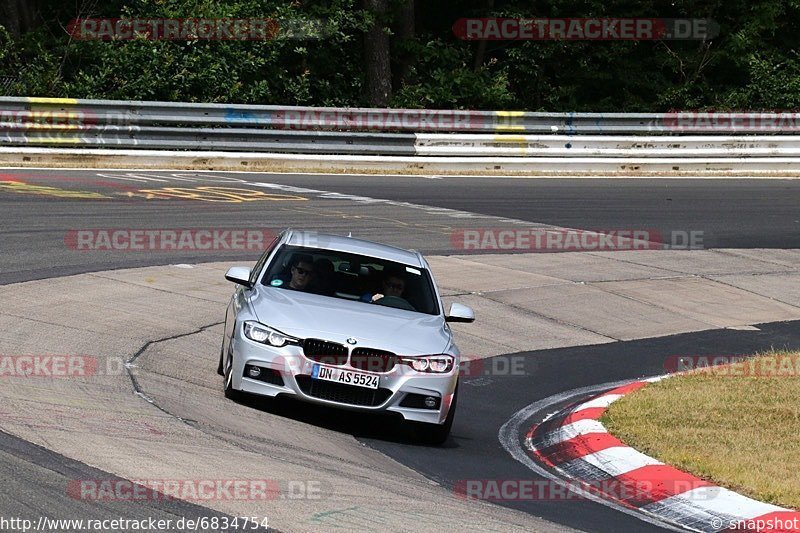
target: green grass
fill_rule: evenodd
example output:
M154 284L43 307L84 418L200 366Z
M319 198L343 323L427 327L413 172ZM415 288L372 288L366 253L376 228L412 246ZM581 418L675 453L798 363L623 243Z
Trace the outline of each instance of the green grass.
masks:
M800 510L800 382L800 372L786 372L791 363L800 363L800 353L771 352L760 356L751 363L690 372L651 384L613 403L601 419L608 430L628 445L677 468L759 500ZM761 375L753 376L753 368L762 369Z

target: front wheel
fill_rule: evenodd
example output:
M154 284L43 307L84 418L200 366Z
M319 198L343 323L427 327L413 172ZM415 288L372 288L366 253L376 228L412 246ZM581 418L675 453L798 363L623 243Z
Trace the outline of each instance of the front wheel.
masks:
M440 424L418 423L416 429L416 433L420 441L426 444L437 446L442 445L447 439L450 433L454 419L457 405L458 393L458 383L454 392L452 403L444 424Z
M243 394L241 391L235 390L232 386L233 355L231 350L232 346L228 349L228 354L223 365L222 358L219 365L224 367L223 372L225 385L224 388L224 394L226 398L235 401L241 401Z

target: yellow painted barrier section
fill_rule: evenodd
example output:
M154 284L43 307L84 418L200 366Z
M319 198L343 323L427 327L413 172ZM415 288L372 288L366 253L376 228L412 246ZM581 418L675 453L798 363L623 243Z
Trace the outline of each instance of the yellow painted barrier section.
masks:
M496 130L503 131L524 131L524 125L519 124L519 119L524 115L524 111L496 111L495 114L497 121Z
M519 156L524 156L528 155L528 142L525 136L521 135L495 135L493 140L496 144L511 145L507 147L519 148Z
M528 144L527 143L526 137L522 135L496 135L493 140L498 143Z
M37 97L28 97L27 101L34 104L64 105L77 105L78 101L77 99L69 98L59 98Z
M78 99L70 98L27 97L27 101L31 103L30 110L30 123L29 128L35 130L55 130L52 135L38 136L32 142L45 142L49 144L67 144L72 145L81 144L81 140L69 133L73 131L83 129L84 114L80 111L64 110L53 110L51 106L74 106L78 104Z

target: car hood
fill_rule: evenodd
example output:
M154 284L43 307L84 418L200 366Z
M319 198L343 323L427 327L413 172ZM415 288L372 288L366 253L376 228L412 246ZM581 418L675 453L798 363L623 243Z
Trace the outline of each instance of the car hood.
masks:
M424 314L381 306L296 291L262 286L250 299L253 310L259 321L286 334L302 338L319 338L345 344L348 338L356 338L356 346L387 350L400 355L442 354L450 345L451 333L442 316Z

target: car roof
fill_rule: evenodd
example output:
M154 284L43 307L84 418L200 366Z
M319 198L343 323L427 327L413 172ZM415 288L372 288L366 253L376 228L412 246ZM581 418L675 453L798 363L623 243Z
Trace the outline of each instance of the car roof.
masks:
M318 232L291 230L285 243L290 245L353 253L396 262L420 268L424 266L417 252L375 242L356 238Z

